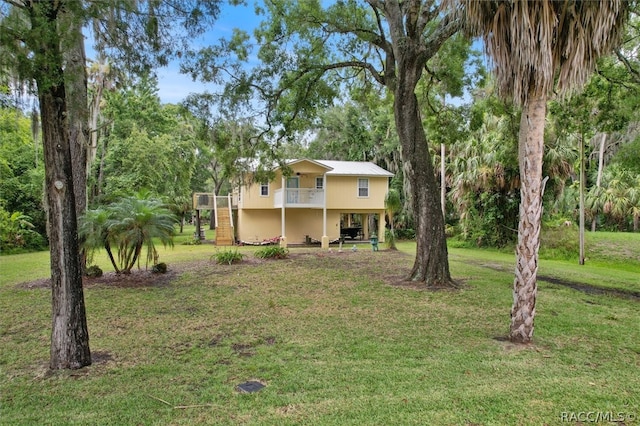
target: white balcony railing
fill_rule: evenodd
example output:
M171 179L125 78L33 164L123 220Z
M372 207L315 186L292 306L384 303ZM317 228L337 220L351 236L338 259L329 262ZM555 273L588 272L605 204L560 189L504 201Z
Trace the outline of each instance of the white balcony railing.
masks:
M219 208L223 206L225 207L229 206L233 208L238 208L238 197L236 193L230 196L216 196L212 193L193 193L193 208L200 210L215 210L216 207Z
M285 207L310 208L322 208L324 204L324 189L306 188L287 188L284 192L285 204L284 202ZM274 191L274 208L279 208L283 207L283 189L278 189Z

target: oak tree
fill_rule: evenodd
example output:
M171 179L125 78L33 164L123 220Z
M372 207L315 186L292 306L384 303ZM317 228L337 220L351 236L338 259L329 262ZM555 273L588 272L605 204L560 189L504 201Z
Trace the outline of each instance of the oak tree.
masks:
M377 86L392 93L396 132L400 141L404 172L409 185L416 226L417 251L414 265L408 279L436 287L454 285L450 275L439 188L436 180L415 88L427 72L426 64L459 28L459 21L440 10L438 0L386 0L342 0L325 7L318 1L272 0L256 10L266 16L254 35L259 46L257 57L260 63L250 72L235 68L230 86L238 93L246 94L251 103L262 102L268 111L264 117L264 126L273 136L275 147L282 141L298 137L310 128L317 111L330 106L335 98L355 85ZM249 36L236 30L234 37L217 48L205 48L202 55L192 57L185 70L204 79L219 79L225 71L216 60L220 49L236 53L239 58L252 58L248 46Z

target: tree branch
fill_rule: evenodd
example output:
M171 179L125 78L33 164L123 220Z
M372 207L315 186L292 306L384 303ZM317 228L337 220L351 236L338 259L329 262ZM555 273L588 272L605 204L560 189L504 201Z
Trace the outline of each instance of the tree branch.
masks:
M378 1L374 0L369 2L369 3L373 10L376 17L376 23L380 32L379 37L379 43L376 43L375 40L371 42L377 46L384 50L387 55L393 55L393 50L391 44L387 40L385 36L385 32L382 23L382 21L378 7L373 5L379 3Z
M25 5L24 1L19 2L15 0L4 0L2 1L12 6L22 9L26 8L26 3Z
M432 34L425 40L424 47L420 55L420 60L425 62L434 55L439 50L443 43L457 32L462 29L463 24L461 19L453 17L450 13L443 18L440 24Z
M357 61L347 61L310 68L309 71L314 69L317 70L321 70L323 73L332 70L336 69L351 68L358 68L363 69L370 72L373 77L379 84L384 85L385 83L385 77L377 71L373 65L367 62L363 61Z
M433 2L431 2L429 6L423 5L418 18L417 25L418 33L422 33L426 27L427 24L434 18L437 13L437 9L435 8L432 9Z
M633 80L637 83L640 83L640 72L636 69L635 69L627 58L622 54L620 50L616 50L615 53L619 60L620 60L631 75Z

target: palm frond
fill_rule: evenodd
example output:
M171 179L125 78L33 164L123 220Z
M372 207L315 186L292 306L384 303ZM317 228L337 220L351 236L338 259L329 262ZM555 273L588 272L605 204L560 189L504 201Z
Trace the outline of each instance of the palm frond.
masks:
M449 0L444 4L462 10L468 34L483 37L486 51L494 64L498 93L505 98L510 97L518 104L525 104L529 96L556 92L563 95L584 84L595 66L597 58L609 52L620 43L628 15L629 1L625 0L592 1L586 0L538 0L534 1L522 0Z

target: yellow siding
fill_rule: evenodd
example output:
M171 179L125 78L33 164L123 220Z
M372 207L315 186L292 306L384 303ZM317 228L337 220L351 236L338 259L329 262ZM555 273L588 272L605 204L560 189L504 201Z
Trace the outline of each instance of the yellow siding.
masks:
M358 197L358 176L327 176L327 209L359 210L384 209L384 199L388 190L388 177L366 177L369 181L369 197ZM260 184L254 183L247 187L242 187L242 209L274 209L274 192L282 187L280 175L275 180L269 183L269 196L260 196ZM322 175L310 174L300 176L300 188L315 188L315 178Z
M369 197L363 198L358 196L358 176L329 176L327 180L327 209L358 210L384 209L384 199L388 190L388 177L368 177L369 183Z
M281 236L281 209L272 209L270 210L251 210L239 212L239 219L238 236L239 240L247 242L258 242L276 237ZM323 230L322 221L322 210L314 209L287 209L285 213L286 228L285 233L288 243L293 244L304 243L307 235L316 240L321 240ZM327 234L330 240L339 239L340 211L327 211Z
M285 215L287 242L293 244L305 242L306 235L320 242L323 235L322 216L323 218L322 210L314 209L287 209ZM340 216L339 212L331 212L327 211L327 235L331 241L339 237L339 220Z
M238 221L237 236L240 241L253 242L258 242L280 236L281 232L281 222L280 209L260 210L256 210L252 209L248 210L242 210L238 211Z
M253 183L248 186L243 186L241 189L241 207L244 209L274 209L274 200L273 196L275 189L280 188L279 183L276 188L275 182L269 182L269 196L261 196L261 185L258 183Z

